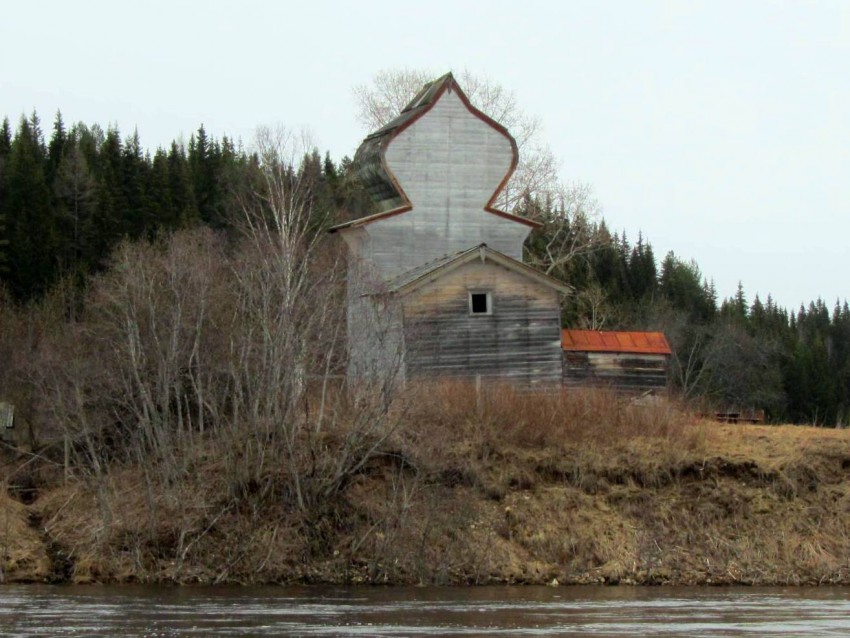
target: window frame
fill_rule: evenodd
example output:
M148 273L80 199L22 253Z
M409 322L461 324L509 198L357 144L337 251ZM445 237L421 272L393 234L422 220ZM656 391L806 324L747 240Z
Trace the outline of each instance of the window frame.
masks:
M492 292L485 290L468 290L468 312L470 316L493 316L493 301ZM475 312L473 309L473 297L476 295L485 295L486 310L483 312Z

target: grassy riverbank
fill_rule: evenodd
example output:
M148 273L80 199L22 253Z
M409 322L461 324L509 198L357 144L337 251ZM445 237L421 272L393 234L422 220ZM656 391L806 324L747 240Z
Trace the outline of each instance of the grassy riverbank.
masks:
M151 465L124 461L94 474L75 474L66 482L56 464L31 462L22 471L11 456L6 462L8 493L0 495L0 561L6 581L70 580L77 582L204 582L489 583L804 584L850 583L850 431L788 426L721 425L702 421L665 403L637 407L603 392L548 396L521 395L502 388L477 400L468 387L438 386L406 399L392 434L377 440L374 452L326 497L299 508L277 458L265 458L263 474L233 484L234 438L209 434L186 451L179 474L151 472ZM37 488L36 498L26 505L13 497L22 481ZM318 450L339 450L346 431L331 431Z

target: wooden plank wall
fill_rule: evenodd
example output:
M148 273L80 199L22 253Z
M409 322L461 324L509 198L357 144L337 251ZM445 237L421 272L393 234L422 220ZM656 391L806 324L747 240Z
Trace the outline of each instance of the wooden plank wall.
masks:
M563 360L563 378L565 386L606 386L622 390L640 392L648 390L664 390L667 384L667 355L620 353L580 352L564 351Z
M350 381L359 380L375 381L387 375L395 376L400 380L404 379L404 349L401 306L394 298L386 295L376 297L371 295L379 286L374 267L359 257L359 249L355 234L346 239L350 249L348 262L347 287L348 377Z
M393 139L386 150L386 162L411 201L414 208L409 212L372 222L365 227L369 239L363 244L362 256L372 261L386 280L445 255L456 253L482 243L521 262L524 241L530 230L529 226L497 216L483 210L512 164L513 150L509 140L501 133L468 111L455 93L447 93L420 119Z
M404 302L405 367L409 378L416 376L440 376L494 379L510 379L523 384L560 383L562 373L560 335L560 310L557 292L491 262L473 262L412 293ZM470 291L491 292L493 311L491 315L470 315L468 303Z

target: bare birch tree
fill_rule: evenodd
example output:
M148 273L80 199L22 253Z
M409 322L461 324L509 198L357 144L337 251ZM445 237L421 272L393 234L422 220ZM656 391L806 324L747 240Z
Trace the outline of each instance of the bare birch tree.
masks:
M575 184L559 189L555 194L548 197L545 206L540 207L539 200L535 200L530 211L521 211L542 224L533 239L527 256L528 262L549 275L558 276L564 280L568 279L567 266L577 258L585 257L599 248L601 244L601 238L597 228L600 208L590 186L585 184Z
M299 161L313 149L308 137L283 129L260 129L256 143L259 177L257 187L240 199L244 239L241 260L232 266L236 315L230 369L233 390L232 409L251 425L246 439L253 462L246 465L244 454L237 463L250 469L254 483L271 486L267 478L282 470L287 476L291 496L298 509L307 511L327 502L363 464L367 462L391 432L390 405L382 399L382 379L361 387L342 392L338 363L343 359L345 328L343 266L322 230L331 213L313 208L311 173L299 169ZM264 448L266 440L279 442L284 459Z
M578 323L580 328L590 330L602 330L609 324L614 312L610 299L601 286L594 282L577 294L575 301L580 314Z
M302 139L282 131L264 130L258 140L251 188L238 194L241 237L229 239L209 229L184 230L154 242L123 243L114 253L110 270L96 278L88 293L84 315L61 331L39 359L33 382L68 446L73 478L93 487L101 502L100 534L117 533L122 505L113 469L130 465L146 491L145 515L138 521L138 543L157 543L163 525L173 530L174 565L179 569L223 516L241 506L260 512L272 502L307 525L333 513L349 480L382 449L400 416L379 380L345 391L340 368L345 340L344 281L328 235L320 231L325 211L313 210L309 172L301 170ZM201 486L197 467L208 467L204 478L216 486Z

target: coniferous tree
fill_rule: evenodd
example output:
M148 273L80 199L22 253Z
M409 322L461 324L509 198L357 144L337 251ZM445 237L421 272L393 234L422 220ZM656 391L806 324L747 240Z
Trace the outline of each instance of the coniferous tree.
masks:
M160 147L154 154L149 173L147 200L150 208L149 218L152 222L147 230L148 234L161 230L172 230L180 227L180 218L179 213L174 205L170 190L170 181L168 154Z
M218 144L210 140L202 124L190 140L188 156L188 161L199 217L202 222L216 228L223 228L224 222L221 216L220 203L220 185L218 181L218 172L221 156L221 149Z
M22 117L8 156L5 206L7 230L9 241L8 249L9 269L8 279L12 294L20 300L27 300L44 292L52 282L56 274L54 258L57 241L57 231L51 208L51 197L44 173L45 150L37 114L33 113L29 120Z
M7 157L11 149L12 135L10 123L8 117L4 117L2 124L0 127L0 157Z
M127 138L124 143L121 156L121 176L124 206L122 225L124 234L133 239L141 237L147 228L152 225L151 213L146 197L148 163L143 154L137 129L133 135Z
M58 224L61 236L61 266L66 272L79 273L97 265L97 260L91 249L94 238L94 220L96 201L96 185L83 152L76 140L76 136L73 132L69 139L66 150L61 159L53 186Z
M200 217L194 192L189 165L184 149L175 142L172 142L168 155L169 194L175 210L177 225L182 226L199 221Z
M657 268L651 245L643 240L642 234L639 234L638 242L633 248L629 257L628 266L629 285L634 301L651 300L655 292L657 284Z
M7 165L10 152L12 139L11 130L8 118L4 117L0 131L0 280L4 280L9 271L8 256L9 237L8 232L7 221Z
M62 117L61 111L57 111L53 127L53 132L48 146L47 163L45 171L46 179L49 185L53 184L60 163L64 153L68 137Z
M708 321L713 316L714 310L713 300L706 293L706 289L701 282L702 278L698 265L693 261L687 263L677 258L671 250L663 259L659 281L659 290L661 294L671 305L675 309L686 313L690 321L702 323Z
M127 214L128 204L125 196L123 168L123 150L119 132L115 127L107 130L99 149L97 167L97 210L95 228L96 245L94 249L96 254L107 255L113 246L123 237L129 233Z
M329 152L326 152L323 167L323 174L331 189L332 189L335 193L339 185L339 175L336 166L331 157Z
M720 314L727 319L743 324L746 321L748 313L748 307L742 283L739 281L735 296L723 301L720 308Z

